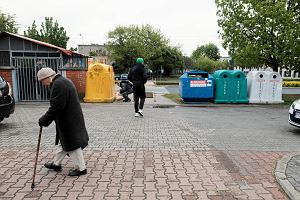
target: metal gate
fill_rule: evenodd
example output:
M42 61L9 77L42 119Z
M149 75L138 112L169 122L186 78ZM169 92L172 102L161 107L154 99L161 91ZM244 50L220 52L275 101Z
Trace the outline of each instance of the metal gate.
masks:
M16 69L17 87L17 92L19 101L45 101L49 100L49 96L50 96L48 87L42 85L37 79L37 71L43 67L49 67L58 73L58 69L61 65L61 58L36 58L26 57L28 58L13 57L12 60L13 65Z

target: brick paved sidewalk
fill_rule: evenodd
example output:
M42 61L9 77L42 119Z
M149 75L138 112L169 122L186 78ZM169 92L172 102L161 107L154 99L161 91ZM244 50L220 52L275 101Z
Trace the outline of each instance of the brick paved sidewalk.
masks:
M86 149L85 156L87 163L88 174L77 178L66 176L72 165L68 158L64 159L62 172L49 171L43 167L44 163L53 158L54 151L41 149L37 168L36 185L35 189L31 191L31 185L35 153L33 149L22 150L17 148L11 149L1 148L0 153L0 199L78 199L199 199L203 200L208 199L216 200L220 199L288 199L277 184L273 174L277 160L287 153L283 152L230 151L206 151L138 150L127 151L123 150L95 149Z

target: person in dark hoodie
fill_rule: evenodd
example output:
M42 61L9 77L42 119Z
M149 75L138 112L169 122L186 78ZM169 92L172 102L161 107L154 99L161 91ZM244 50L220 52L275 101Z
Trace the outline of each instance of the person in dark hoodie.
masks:
M147 81L147 75L145 67L143 63L144 63L144 59L142 58L137 58L136 60L136 64L132 66L129 72L128 76L128 80L132 82L133 83L134 103L135 113L135 117L143 117L143 109L146 96L145 89L145 84Z
M133 93L133 89L132 88L133 86L131 82L127 80L122 80L119 85L120 85L121 89L120 88L120 93L123 97L123 99L124 97L123 102L130 102L131 100L128 96L128 95Z
M39 119L38 123L40 127L48 127L54 120L56 125L56 137L55 146L60 142L60 147L53 161L43 165L47 168L56 171L61 171L62 167L61 166L62 161L66 155L69 155L74 165L74 169L69 172L68 176L78 176L87 174L87 171L82 151L88 144L89 139L84 120L84 118L77 92L73 83L69 80L58 74L49 67L46 67L39 70L37 74L38 79L44 86L50 86L50 106L47 112Z

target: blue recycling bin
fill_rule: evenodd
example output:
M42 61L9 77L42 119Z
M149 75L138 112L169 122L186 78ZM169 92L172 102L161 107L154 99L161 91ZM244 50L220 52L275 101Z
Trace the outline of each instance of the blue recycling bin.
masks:
M198 102L209 101L213 99L214 95L214 78L207 72L198 70L194 70L194 71L185 72L179 79L179 94L181 98L182 98L184 102Z

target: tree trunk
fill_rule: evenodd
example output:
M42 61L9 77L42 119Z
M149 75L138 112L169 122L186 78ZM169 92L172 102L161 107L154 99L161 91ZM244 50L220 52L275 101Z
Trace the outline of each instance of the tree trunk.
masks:
M279 64L276 58L272 58L271 60L272 66L274 72L278 72Z
M277 58L272 56L273 55L270 55L270 59L273 71L278 72L279 64Z

